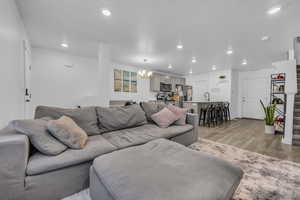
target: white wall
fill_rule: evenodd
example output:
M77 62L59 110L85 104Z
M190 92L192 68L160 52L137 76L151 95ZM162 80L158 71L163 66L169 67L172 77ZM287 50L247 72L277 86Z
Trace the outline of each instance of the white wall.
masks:
M89 58L71 55L64 52L39 48L32 48L32 72L31 76L32 92L32 110L38 105L43 105L67 107L73 107L89 100L89 97L93 97L98 95L98 90L99 86L97 81L98 73L98 62L97 58Z
M27 39L24 27L14 1L12 0L1 0L0 3L0 64L0 91L1 95L0 112L0 127L5 126L10 120L20 118L24 118L24 79L23 44L23 40Z
M97 76L98 80L97 79L98 85L98 96L96 99L100 102L99 105L105 107L109 106L110 94L110 89L111 85L110 80L110 71L112 67L111 56L111 46L107 44L101 43L99 43L98 50L98 72Z
M104 102L103 100L106 95L109 100L130 100L139 101L155 99L155 94L157 93L150 92L150 79L143 79L138 76L138 84L137 93L114 92L114 78L113 69L119 69L137 72L139 68L120 64L111 63L95 58L89 58L71 55L66 51L60 51L41 48L32 48L32 72L31 76L32 94L32 98L30 116L32 117L34 110L37 105L44 105L64 107L74 107L78 105L100 105L104 106L109 102ZM104 56L109 56L106 52ZM108 96L104 93L108 92ZM66 67L65 65L73 67ZM101 67L105 65L104 69Z
M242 109L243 101L242 103L243 91L243 80L244 80L250 77L253 78L262 78L266 79L267 84L258 87L258 89L262 91L266 91L267 96L261 98L266 98L266 102L269 100L270 88L270 75L276 71L272 68L267 68L269 69L265 69L254 71L244 71L240 72L233 70L216 71L197 75L191 75L187 76L187 84L193 86L193 100L198 101L205 101L203 94L206 92L210 92L211 96L211 101L227 101L231 103L231 117L234 118L238 117L238 118L242 117ZM219 76L221 75L225 75L227 79L220 79ZM252 87L250 84L248 87Z
M205 101L204 95L205 91L210 93L211 101L231 101L231 70L223 70L221 71L217 71L196 75L190 75L186 77L186 84L189 85L193 86L193 100L196 101ZM222 75L225 75L226 79L221 79L218 77Z
M113 70L115 69L126 70L132 72L138 72L139 68L115 63L113 63L110 72L110 99L113 100L133 100L138 102L140 101L144 101L156 99L156 93L150 91L150 79L144 79L140 77L137 77L137 93L121 92L115 92L114 89L114 74Z
M298 43L297 38L295 38L294 41L294 49L295 57L297 65L300 65L300 40Z
M239 72L235 70L232 70L231 73L231 106L230 111L231 109L231 116L232 118L236 118L238 117L238 113L239 97Z
M238 74L236 71L228 70L222 70L218 71L214 71L207 73L196 75L190 75L186 77L187 85L193 85L193 101L207 101L204 97L204 92L210 92L210 101L225 101L230 102L231 118L236 118L238 114L237 104L238 102L238 88L237 84L238 80ZM219 76L225 76L225 79L220 79Z

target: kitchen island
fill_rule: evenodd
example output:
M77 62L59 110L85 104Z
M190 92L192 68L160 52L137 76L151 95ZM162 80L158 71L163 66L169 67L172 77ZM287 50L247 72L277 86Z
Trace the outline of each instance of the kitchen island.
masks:
M205 108L210 105L214 105L227 103L228 102L220 101L184 101L183 104L183 108L189 109L188 110L188 112L193 113L195 113L200 114L200 110L201 108Z
M215 101L187 101L183 102L183 107L189 110L188 111L188 112L193 113L197 113L199 116L199 125L205 125L203 126L213 127L223 123L231 120L230 113L229 102Z
M171 104L179 107L180 105L179 106L179 101L171 100L150 100L149 102L153 103L162 104Z

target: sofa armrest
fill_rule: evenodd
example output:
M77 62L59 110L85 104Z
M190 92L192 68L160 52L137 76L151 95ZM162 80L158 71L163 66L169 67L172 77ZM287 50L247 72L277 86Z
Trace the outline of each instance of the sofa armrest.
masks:
M21 135L10 135L8 136L0 136L0 189L1 199L16 199L21 196L24 190L25 173L27 165L29 154L29 147L30 149L29 142L27 136Z
M187 117L186 122L194 127L194 131L193 129L195 136L196 141L198 138L198 136L199 132L198 134L199 119L199 115L197 114L191 113L187 113Z
M186 120L187 124L193 125L194 127L198 127L199 123L199 115L197 114L191 113L187 113L187 118Z

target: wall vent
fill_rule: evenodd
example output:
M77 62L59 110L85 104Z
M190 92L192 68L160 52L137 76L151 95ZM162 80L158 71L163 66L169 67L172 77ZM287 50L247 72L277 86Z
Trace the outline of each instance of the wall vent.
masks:
M66 64L65 66L64 64L64 67L69 68L73 68L73 67L72 63L71 65Z

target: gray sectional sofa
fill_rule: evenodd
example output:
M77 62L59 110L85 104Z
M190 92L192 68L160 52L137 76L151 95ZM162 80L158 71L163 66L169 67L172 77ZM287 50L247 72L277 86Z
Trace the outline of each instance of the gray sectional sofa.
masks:
M198 116L195 114L187 114L187 124L183 126L179 126L173 125L167 128L160 128L155 124L150 122L130 127L125 128L121 126L118 130L102 129L106 127L94 126L105 122L102 115L107 116L106 109L97 112L98 107L93 107L78 109L65 109L40 106L36 108L35 118L48 117L57 118L63 115L70 116L82 128L90 132L86 147L80 150L68 149L62 153L56 156L50 156L42 154L33 148L27 136L20 134L12 128L8 127L0 131L0 188L1 200L57 200L80 191L89 186L89 170L94 159L99 156L105 154L129 147L143 144L155 139L161 138L165 138L185 145L189 145L196 141L198 137L197 127L198 123ZM122 117L128 116L126 115L115 115L115 120L122 124ZM127 120L127 125L131 123L131 119ZM114 118L114 115L109 116Z

